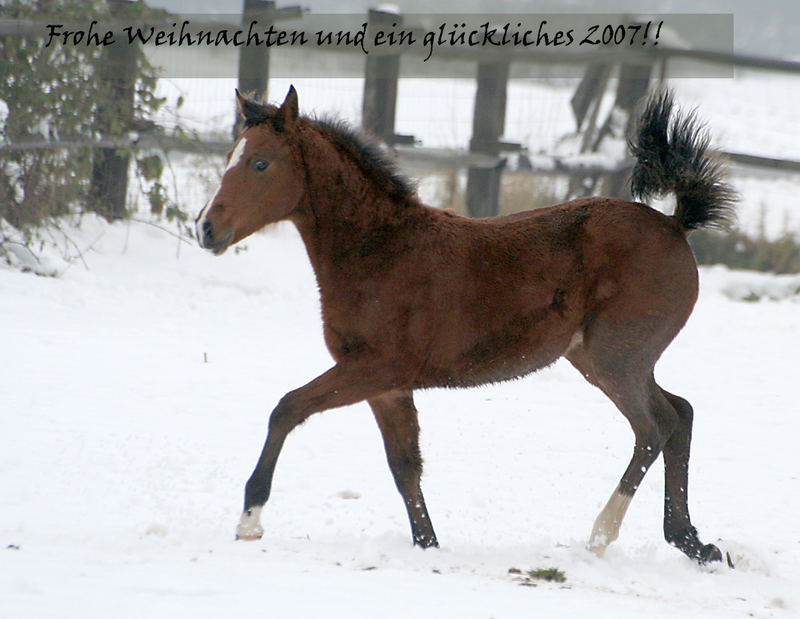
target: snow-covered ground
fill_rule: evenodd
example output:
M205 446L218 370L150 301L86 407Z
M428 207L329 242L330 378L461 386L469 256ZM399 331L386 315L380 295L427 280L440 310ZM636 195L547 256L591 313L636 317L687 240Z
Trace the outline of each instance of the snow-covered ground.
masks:
M365 404L315 416L289 438L277 470L272 498L263 515L264 539L248 543L233 541L244 485L261 447L269 411L282 395L326 369L331 363L322 341L314 281L302 245L291 227L279 226L247 240L247 250L215 258L147 224L128 222L110 225L86 215L79 228L65 226L67 251L83 253L58 279L0 268L0 617L358 617L787 617L800 615L800 462L797 447L799 400L796 392L800 338L800 280L703 268L700 300L692 318L656 368L660 384L692 401L696 412L689 499L701 537L729 552L736 566L699 567L665 544L660 533L663 486L661 462L651 469L629 512L618 540L601 560L584 549L591 525L628 462L633 438L625 421L607 400L564 362L523 380L476 390L419 392L426 497L442 548L424 551L412 547L405 512L386 465L379 433ZM562 569L567 582L523 587L509 569ZM754 286L763 291L758 302L741 301ZM55 254L50 265L62 270L67 265Z
M377 428L365 404L315 416L289 438L278 467L272 497L262 518L267 533L259 543L233 542L244 485L261 448L269 412L281 396L330 367L322 340L315 284L301 243L291 227L278 226L245 241L246 249L214 258L156 226L140 222L106 223L88 215L45 233L46 245L37 259L21 245L7 244L8 260L60 277L39 277L0 266L0 618L266 615L270 617L704 617L787 617L800 615L800 462L795 444L800 403L795 390L800 340L800 278L703 268L701 298L689 323L656 368L661 385L691 400L696 412L689 502L702 538L729 552L736 566L698 567L662 540L663 468L653 466L629 511L619 539L601 560L583 549L591 526L629 460L633 437L621 414L564 361L525 380L478 389L418 393L427 502L442 548L424 551L412 547L405 512L388 470ZM721 148L799 159L793 108L765 109L796 87L750 76L745 80L686 80L675 84L679 102L698 107ZM455 80L402 81L396 128L434 146L466 146L475 85ZM546 152L573 128L568 103L575 84L512 83L505 136ZM763 216L768 234L797 226L796 178L767 179L750 176L733 179L745 198L739 210L745 230L756 231ZM232 80L162 82L170 102L185 96L180 121L199 131L226 131L232 118ZM358 122L361 93L359 80L309 80L297 83L303 113L334 114ZM175 157L173 183L182 206L191 212L206 200L215 180L212 162ZM566 583L523 587L510 571L551 567L564 571ZM281 99L289 80L272 80L271 99Z

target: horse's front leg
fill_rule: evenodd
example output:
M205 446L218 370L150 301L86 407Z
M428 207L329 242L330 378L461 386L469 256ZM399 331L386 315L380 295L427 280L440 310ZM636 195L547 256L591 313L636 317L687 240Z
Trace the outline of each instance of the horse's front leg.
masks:
M262 508L269 498L274 470L281 450L288 434L311 415L328 409L349 405L376 396L397 386L397 380L377 361L363 359L357 362L341 362L306 385L286 394L271 413L267 438L257 464L245 487L244 511L237 529L237 539L251 540L260 538L264 533L259 519Z
M413 543L424 548L439 546L428 513L420 484L423 465L419 447L419 433L418 414L415 407L411 391L395 391L368 399L383 437L387 458L398 489L405 503L412 530Z

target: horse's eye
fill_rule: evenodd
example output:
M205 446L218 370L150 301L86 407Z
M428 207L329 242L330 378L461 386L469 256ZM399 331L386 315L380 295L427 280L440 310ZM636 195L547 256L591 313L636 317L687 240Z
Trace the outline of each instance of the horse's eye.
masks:
M269 162L265 160L261 159L255 159L251 165L253 170L259 172L263 172L269 166Z

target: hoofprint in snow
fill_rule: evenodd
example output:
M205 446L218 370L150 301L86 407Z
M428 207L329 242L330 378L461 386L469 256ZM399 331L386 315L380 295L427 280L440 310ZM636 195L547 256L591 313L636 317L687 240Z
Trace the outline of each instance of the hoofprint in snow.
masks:
M800 538L795 522L800 506L796 445L798 404L794 387L799 337L797 279L701 268L701 295L692 318L657 366L658 380L685 395L696 408L689 506L702 535L730 554L736 566L699 567L664 543L661 535L663 467L656 463L631 505L618 538L601 560L585 549L593 521L628 458L633 440L626 422L605 398L562 361L526 379L479 389L423 392L418 395L427 496L442 548L424 551L412 548L404 509L387 467L379 433L366 404L317 415L290 436L277 469L272 498L261 515L265 533L260 542L234 542L245 481L264 438L268 413L281 395L328 368L330 360L323 346L315 284L300 240L292 228L278 225L246 241L247 250L214 258L150 225L125 221L112 225L84 216L79 227L63 229L84 255L57 279L0 268L3 313L0 361L0 601L2 617L203 616L263 613L283 617L404 617L408 616L465 617L593 616L786 617L800 613ZM553 568L564 571L567 581L522 588L508 569ZM763 290L782 290L749 303L738 292L755 282Z

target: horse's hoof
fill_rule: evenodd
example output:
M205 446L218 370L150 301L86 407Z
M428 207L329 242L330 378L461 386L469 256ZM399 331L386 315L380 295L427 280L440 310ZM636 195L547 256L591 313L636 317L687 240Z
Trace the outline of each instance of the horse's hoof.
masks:
M433 537L426 537L414 538L413 540L413 544L423 549L432 548L439 548L439 544L435 536Z
M713 544L707 544L702 547L698 558L701 564L718 561L721 562L723 558L722 554L719 548Z
M241 534L237 533L235 539L238 541L254 541L262 539L262 534L249 535Z
M260 539L263 535L264 531L260 523L260 519L261 507L255 507L245 510L242 514L240 522L237 527L236 532L236 540L246 540L251 541Z

